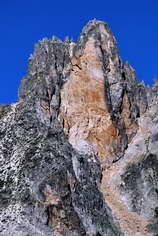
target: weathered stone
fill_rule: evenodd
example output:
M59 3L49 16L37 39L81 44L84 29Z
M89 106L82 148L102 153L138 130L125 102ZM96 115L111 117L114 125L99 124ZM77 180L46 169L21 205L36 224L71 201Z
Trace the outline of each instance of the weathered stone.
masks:
M61 233L71 232L78 233L78 235L94 235L98 232L107 235L109 231L111 235L119 234L119 230L115 224L108 208L99 189L99 185L101 177L101 171L98 159L93 155L80 155L74 150L65 137L59 122L54 118L50 124L41 119L38 115L37 110L39 105L38 98L29 98L11 106L10 111L0 120L1 134L0 152L1 168L0 176L1 218L1 226L0 224L1 235L7 236L10 235L23 235L27 232L31 235L53 235L53 231ZM65 212L65 216L61 218L61 211Z
M94 20L85 26L76 44L67 38L64 42L55 37L51 39L44 39L37 44L34 53L29 59L28 74L23 78L19 91L19 103L8 105L0 105L0 225L0 236L25 236L50 235L79 236L83 235L92 236L141 236L156 235L158 220L158 133L157 107L158 87L155 83L150 89L141 82L137 81L134 69L127 63L123 63L120 58L116 46L116 42L107 24Z
M102 190L105 195L106 202L110 205L114 215L119 218L120 225L123 232L127 235L136 235L137 232L141 235L156 235L150 233L154 233L158 232L154 230L157 225L158 217L157 218L158 200L158 163L157 134L158 130L157 109L157 104L152 104L151 108L139 119L139 128L136 134L128 148L125 153L124 157L118 162L114 165L108 170L103 172ZM112 198L112 197L115 196L115 205Z
M106 24L93 20L84 29L76 45L73 45L73 54L71 58L72 68L69 80L64 85L61 91L61 101L60 112L64 120L64 132L68 135L70 143L79 151L84 151L88 152L91 150L98 154L105 166L109 163L120 158L123 154L128 144L131 140L137 129L137 125L136 120L139 115L139 107L135 101L134 94L135 86L136 88L138 83L136 80L134 73L130 67L126 65L124 67L118 54L115 43L115 40ZM127 85L129 78L129 74L133 76L131 85ZM132 97L130 96L130 92L132 93Z

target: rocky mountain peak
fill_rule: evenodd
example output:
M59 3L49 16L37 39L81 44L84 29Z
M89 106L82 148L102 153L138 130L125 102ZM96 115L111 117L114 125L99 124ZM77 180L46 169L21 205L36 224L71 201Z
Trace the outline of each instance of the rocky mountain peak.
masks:
M83 29L77 42L73 42L67 38L64 42L54 36L50 39L45 38L36 44L34 53L29 58L28 72L22 80L19 90L19 101L14 104L0 106L0 161L1 165L0 174L0 232L2 236L46 235L82 236L80 235L98 236L102 235L113 236L156 235L157 229L157 214L158 203L157 198L158 194L157 187L158 172L157 165L157 85L149 88L137 80L134 69L127 63L123 63L119 55L114 36L106 23L92 19Z
M134 71L128 64L123 65L117 51L115 40L107 24L100 21L91 20L84 28L77 43L65 43L54 37L51 40L45 39L39 42L35 49L33 56L29 59L29 70L28 74L22 81L19 94L20 98L29 97L37 97L43 105L47 107L48 114L48 120L51 120L54 115L60 119L64 127L64 131L69 137L69 141L76 149L80 151L80 146L85 146L84 150L92 150L97 153L104 161L109 163L121 157L136 131L137 124L136 120L141 110L145 111L147 104L146 93L143 94L143 86L139 85L140 89L134 97L134 92L138 84ZM125 112L129 113L128 117L123 117ZM135 96L141 97L135 100ZM137 102L141 100L141 105ZM106 138L104 133L107 133Z

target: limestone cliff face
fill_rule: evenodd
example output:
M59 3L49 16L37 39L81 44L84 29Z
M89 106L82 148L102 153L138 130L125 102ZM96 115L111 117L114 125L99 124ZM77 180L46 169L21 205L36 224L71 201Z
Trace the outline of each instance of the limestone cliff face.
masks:
M0 205L0 235L4 236L45 235L56 235L75 236L85 235L94 236L105 235L109 236L122 235L130 236L139 235L158 235L158 189L157 185L158 177L157 121L156 117L157 109L157 86L148 88L136 79L135 70L128 64L122 62L118 53L115 40L107 24L94 20L86 24L76 44L67 39L64 43L54 36L51 40L44 39L37 44L34 53L29 59L28 73L22 80L19 92L19 101L15 104L0 106Z
M121 157L131 140L137 129L137 119L142 111L144 112L147 106L146 94L142 97L139 92L135 91L138 85L133 69L128 65L123 65L117 51L114 38L107 25L102 22L91 21L84 29L77 44L73 44L73 53L71 57L72 71L71 71L69 80L64 85L61 91L61 100L60 113L64 120L64 132L68 135L70 144L79 151L90 152L88 151L96 152L104 164L104 165L108 165ZM136 94L138 94L139 99L135 99ZM137 101L138 101L144 103L139 105ZM140 85L140 90L144 89Z

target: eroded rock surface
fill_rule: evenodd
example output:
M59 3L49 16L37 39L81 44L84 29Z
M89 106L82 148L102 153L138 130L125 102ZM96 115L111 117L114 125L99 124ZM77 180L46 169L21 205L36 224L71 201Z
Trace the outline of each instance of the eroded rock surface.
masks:
M41 116L39 116L39 97L29 97L22 101L9 107L4 107L6 114L1 118L0 125L1 129L0 134L1 141L0 146L1 169L0 174L0 196L1 200L0 215L0 235L6 236L13 235L93 235L100 234L109 235L122 235L119 227L114 221L110 210L104 200L100 191L101 169L99 161L96 156L87 154L83 155L78 154L72 147L65 136L59 122L55 117L49 124L49 120L41 119L46 115L40 111Z
M29 59L28 73L22 80L19 92L19 100L16 104L6 105L0 105L0 232L1 236L27 236L50 235L79 236L83 235L92 236L136 236L158 235L158 151L157 147L158 137L157 106L158 88L156 84L150 88L137 80L134 69L127 63L122 62L116 47L116 42L107 24L94 20L85 26L76 44L68 39L64 42L55 37L49 40L45 38L37 44L34 52Z
M127 235L141 235L157 235L158 231L158 219L157 215L158 203L158 162L157 147L158 138L157 140L158 126L157 114L158 110L157 103L152 103L147 113L139 119L139 127L138 131L125 153L124 157L118 162L106 171L103 172L102 189L105 195L106 200L113 210L115 215L120 218L120 222L123 226ZM113 203L113 195L120 204Z

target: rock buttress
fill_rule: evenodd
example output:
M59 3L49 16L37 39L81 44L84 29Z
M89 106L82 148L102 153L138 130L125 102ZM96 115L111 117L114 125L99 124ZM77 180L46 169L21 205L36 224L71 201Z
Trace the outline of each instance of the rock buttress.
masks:
M125 150L135 134L138 127L137 120L144 107L144 112L147 106L146 96L144 93L144 97L139 96L140 91L136 90L139 84L136 78L134 70L127 64L123 65L119 56L115 40L109 28L105 23L96 21L91 21L84 28L77 43L72 45L71 62L72 68L69 78L61 90L61 100L60 113L64 121L64 132L69 136L69 141L78 151L85 152L96 152L101 159L104 167L105 166L109 165L123 156ZM138 93L139 99L134 98ZM142 85L140 84L140 89L142 92ZM142 104L137 103L138 100Z
M37 44L34 53L29 59L28 74L23 78L19 91L19 100L16 104L0 106L0 196L1 200L0 215L0 232L2 236L29 235L82 235L97 236L102 235L112 236L154 235L157 227L157 186L156 182L157 176L157 151L156 147L157 137L154 120L156 116L157 86L148 89L144 84L137 81L135 72L128 63L123 64L118 54L115 40L107 24L94 20L88 23L84 28L76 44L68 40L63 42L55 37L49 40L45 38ZM148 121L150 125L148 131L144 130ZM141 136L145 137L142 142Z
M22 81L19 93L21 100L27 96L40 96L40 109L44 109L51 121L53 116L58 117L70 142L76 150L86 153L94 153L98 155L102 161L104 167L111 165L111 163L116 161L123 156L125 150L135 134L138 127L137 120L141 112L145 112L148 105L145 89L142 84L137 81L134 70L127 64L123 64L118 54L115 40L109 28L105 23L93 20L89 22L84 28L77 43L68 41L64 43L55 37L51 40L45 39L39 42L36 47L34 53L29 61L29 70L27 75Z

